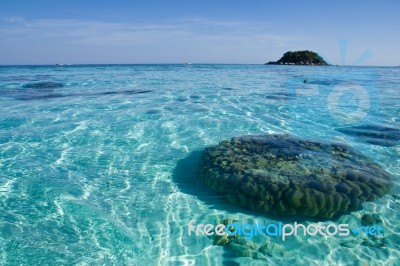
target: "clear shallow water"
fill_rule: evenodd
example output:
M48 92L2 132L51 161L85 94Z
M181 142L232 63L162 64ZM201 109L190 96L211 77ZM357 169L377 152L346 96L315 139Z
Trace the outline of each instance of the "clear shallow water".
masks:
M296 264L319 265L399 265L400 247L400 186L400 145L385 146L369 144L358 137L340 133L335 128L369 124L389 125L399 129L400 117L400 68L313 67L242 65L135 65L129 66L12 67L0 67L0 264L11 265L77 264L81 265L104 264L157 265L217 265L230 262L258 265L269 263L283 265ZM344 141L373 159L393 175L393 188L389 195L375 201L363 204L364 209L344 216L334 222L360 226L360 218L365 213L377 213L382 216L387 244L382 248L359 245L349 249L340 245L345 239L338 237L293 237L285 242L270 238L284 250L264 260L234 256L221 246L212 246L212 238L188 236L187 223L193 218L198 223L216 223L227 218L253 223L260 221L268 223L281 220L231 207L193 182L178 182L176 172L185 173L190 181L196 161L195 152L233 136L270 133L289 133L302 137L327 141L337 140ZM360 85L368 93L369 105L361 119L335 115L330 92L344 84ZM347 102L339 102L344 114L353 114L360 99L352 100L351 95ZM60 82L64 87L26 89L24 85L38 82ZM256 238L253 242L261 244L266 238ZM189 165L181 166L182 160L189 161Z

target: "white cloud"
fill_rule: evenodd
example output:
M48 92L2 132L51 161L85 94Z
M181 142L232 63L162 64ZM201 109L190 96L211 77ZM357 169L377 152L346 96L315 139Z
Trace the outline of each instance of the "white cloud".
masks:
M193 19L178 20L172 23L153 24L149 23L145 24L133 23L103 22L78 20L64 20L44 19L31 21L27 21L20 17L3 18L6 24L0 25L0 32L7 35L7 37L24 39L29 38L63 38L81 42L99 45L105 45L130 42L136 42L140 39L149 41L157 39L168 38L197 38L195 39L210 38L214 39L223 38L238 39L246 37L259 38L263 41L267 40L284 42L292 40L290 38L272 34L265 34L266 28L263 24L258 24L233 21L220 21L197 18Z

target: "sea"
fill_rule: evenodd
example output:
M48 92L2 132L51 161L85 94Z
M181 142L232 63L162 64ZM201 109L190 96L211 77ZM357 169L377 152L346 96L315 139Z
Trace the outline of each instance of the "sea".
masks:
M0 66L0 265L319 265L400 265L400 67L244 65L191 64L166 64L162 65L75 65L53 66ZM226 245L217 245L214 237L201 233L197 235L189 230L189 222L216 225L227 219L249 224L294 223L298 217L281 217L252 211L227 203L223 198L199 183L197 168L203 150L233 137L269 134L285 134L316 141L345 143L374 161L392 176L391 191L375 201L363 203L362 208L333 219L317 220L302 219L302 223L347 224L351 227L362 226L362 215L369 214L376 218L376 226L383 228L384 236L351 233L347 236L293 235L283 240L277 236L259 236L243 241L246 253ZM269 252L260 252L262 246L266 246Z

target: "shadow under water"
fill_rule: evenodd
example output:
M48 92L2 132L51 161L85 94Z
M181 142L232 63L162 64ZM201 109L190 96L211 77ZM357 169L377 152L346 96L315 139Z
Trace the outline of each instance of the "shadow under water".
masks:
M195 196L200 200L204 202L212 207L219 209L226 209L226 203L224 197L213 192L203 184L201 180L198 178L199 170L199 166L204 150L199 150L190 153L186 158L179 160L173 172L173 180L179 188L183 193Z

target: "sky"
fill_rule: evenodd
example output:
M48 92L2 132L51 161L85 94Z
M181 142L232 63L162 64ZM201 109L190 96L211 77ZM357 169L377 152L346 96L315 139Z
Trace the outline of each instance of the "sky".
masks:
M374 1L370 0L360 1L255 0L97 0L0 0L0 64L100 64L179 63L187 62L198 63L237 63L260 64L270 61L277 61L286 51L309 50L318 52L331 64L390 66L400 66L400 15L400 0Z

